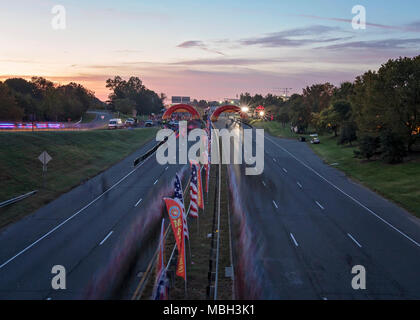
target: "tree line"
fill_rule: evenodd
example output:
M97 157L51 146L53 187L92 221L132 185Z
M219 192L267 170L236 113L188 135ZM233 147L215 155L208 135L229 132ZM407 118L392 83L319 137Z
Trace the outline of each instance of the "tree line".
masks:
M339 144L351 144L357 141L359 150L355 152L358 157L368 159L375 157L384 159L387 163L397 163L402 161L407 154L413 151L413 147L420 139L420 57L391 59L380 67L378 71L369 71L357 77L354 82L345 82L337 87L329 83L317 84L305 88L302 94L294 94L287 100L270 94L264 97L260 95L251 96L247 93L241 95L241 103L246 104L253 108L259 105L264 105L267 111L272 113L277 121L282 122L284 126L290 124L299 133L306 133L310 130L320 133L331 133L336 137Z
M58 85L42 77L33 77L30 81L20 78L11 78L0 83L0 119L11 121L58 121L79 120L82 116L89 108L102 107L103 103L95 97L94 93L81 85L73 82L66 85Z
M58 85L42 77L33 77L30 81L20 78L11 78L0 83L0 120L15 121L58 121L79 120L88 109L105 109L131 115L135 109L139 114L159 113L163 107L163 101L167 98L163 93L159 95L155 92L145 87L139 77L131 77L125 81L121 77L117 76L112 79L106 80L106 87L111 90L107 103L100 101L93 92L79 84L72 82L66 85Z
M126 114L132 114L135 110L138 114L145 115L153 113L158 114L164 106L164 101L167 97L162 93L159 95L155 92L145 87L141 79L137 77L131 77L127 80L122 79L119 75L111 79L111 78L106 81L106 87L111 90L109 97L109 105L112 110Z

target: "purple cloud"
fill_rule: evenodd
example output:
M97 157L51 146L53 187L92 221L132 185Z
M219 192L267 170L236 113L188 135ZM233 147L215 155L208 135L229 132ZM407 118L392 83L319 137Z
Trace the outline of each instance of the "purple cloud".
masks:
M340 31L340 28L320 25L316 25L307 27L285 30L280 32L272 33L259 37L244 39L239 42L243 45L259 45L265 47L297 47L314 44L333 42L350 39L352 37L319 38L320 35L326 35L335 32ZM298 38L300 37L306 37L304 38Z
M214 53L221 55L225 55L222 52L208 48L208 47L203 41L193 40L191 41L186 41L178 45L177 47L182 48L197 48L206 51Z
M396 49L419 48L420 50L420 38L416 38L412 39L388 39L382 40L360 41L350 42L328 46L321 47L316 49L334 49L332 50L341 49L379 49L383 50L392 49Z
M418 21L411 24L409 24L405 26L396 26L373 23L371 23L367 22L366 25L369 26L382 29L395 30L414 32L420 32L420 21ZM339 18L329 17L323 17L312 15L304 15L302 14L297 16L303 17L321 20L329 21L333 21L344 22L350 24L352 23L352 19Z

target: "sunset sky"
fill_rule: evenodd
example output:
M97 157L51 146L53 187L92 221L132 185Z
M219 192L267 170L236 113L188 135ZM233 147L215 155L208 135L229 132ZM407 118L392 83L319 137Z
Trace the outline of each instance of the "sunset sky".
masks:
M384 0L352 1L348 0L244 1L160 1L123 0L117 1L92 0L86 1L64 0L60 2L44 0L22 0L8 1L0 0L1 49L0 54L0 79L16 76L42 76L62 84L72 81L81 83L95 92L100 99L106 100L109 91L105 88L105 80L116 75L140 77L150 89L170 95L184 95L199 99L219 99L245 92L265 94L269 92L280 94L275 88L292 87L294 92L301 92L302 88L313 83L330 81L335 84L348 80L370 69L377 69L386 59L420 54L420 0ZM352 7L359 4L365 6L367 11L367 30L353 30L351 23L353 17ZM66 10L66 30L54 30L51 25L52 9L56 5L63 5Z

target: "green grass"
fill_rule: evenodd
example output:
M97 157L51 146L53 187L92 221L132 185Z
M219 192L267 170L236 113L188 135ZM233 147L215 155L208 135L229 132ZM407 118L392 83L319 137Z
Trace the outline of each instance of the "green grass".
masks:
M87 123L91 122L96 118L96 114L90 113L85 113L82 118L82 123Z
M0 227L15 221L39 208L66 192L77 186L86 179L91 178L127 156L155 136L156 128L146 129L125 130L111 131L103 130L72 132L38 132L0 133L0 144L2 148L0 155L0 202L34 190L40 190L37 194L16 204L0 209ZM54 158L48 165L48 170L45 190L42 186L42 163L36 158L45 150Z
M287 138L297 138L298 136L290 130L290 126L286 125L284 128L282 124L281 124L277 122L272 122L257 120L250 120L249 124L259 128L262 128L272 135Z
M317 145L313 145L308 143L314 151L317 154L328 164L332 164L339 163L335 167L343 171L350 177L387 198L400 205L420 218L420 159L413 156L412 159L401 164L395 165L389 165L379 160L375 161L366 161L354 158L354 151L358 147L354 146L341 146L337 145L337 139L329 135L320 135L321 144ZM289 138L294 137L297 139L298 135L291 133L288 128L284 129L280 123L276 122L253 122L254 126L265 128L272 135Z

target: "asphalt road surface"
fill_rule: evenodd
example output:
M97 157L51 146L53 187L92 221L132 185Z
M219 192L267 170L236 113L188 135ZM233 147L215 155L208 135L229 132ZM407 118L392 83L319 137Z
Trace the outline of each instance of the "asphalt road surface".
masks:
M261 298L268 299L420 299L420 221L401 208L362 186L349 180L343 173L325 164L306 144L293 140L275 138L265 133L265 172L259 176L245 176L243 165L231 165L239 187L243 208L256 236L255 242L259 248L256 258L261 270L262 288ZM355 265L362 265L366 271L366 290L354 290L351 284L354 276L351 272ZM234 130L240 131L241 127L236 124Z
M261 299L420 299L420 221L397 206L345 177L342 173L322 162L307 145L293 140L279 139L265 135L265 169L261 176L246 176L242 165L230 166L240 191L241 201L248 225L252 226L259 249L254 261L261 267ZM107 171L66 194L29 216L0 231L0 299L70 299L97 298L130 298L124 291L119 296L108 288L120 283L115 278L122 270L131 276L128 291L133 290L132 275L144 269L157 245L140 238L134 237L138 251L143 254L134 258L134 270L126 270L120 265L127 261L125 250L133 243L133 227L145 232L142 228L150 222L154 202L170 189L171 180L184 166L160 166L153 155L136 169L132 167L133 160L153 146L153 141ZM51 285L53 265L63 265L67 272L67 290L53 290ZM354 290L351 285L353 275L351 271L356 264L366 268L366 290ZM161 226L158 215L156 231ZM219 126L226 126L222 120ZM240 133L242 128L234 127Z
M182 169L182 165L162 166L157 163L155 154L133 170L133 160L152 148L157 142L151 141L142 148L108 170L59 198L22 220L0 231L0 299L54 299L115 298L115 292L109 292L108 287L114 286L113 279L121 270L120 263L132 241L141 242L134 245L142 246L144 239L138 238L133 239L127 238L134 233L132 228L137 225L141 228L150 218L150 208L158 193L171 188L171 182L177 172ZM67 275L66 290L53 290L51 283L54 276L51 272L54 265L61 265L65 267ZM149 242L145 241L142 250L146 255L135 258L141 259L137 264L139 268L144 270L156 246L152 246L153 250L146 248ZM86 293L93 282L95 284L93 292ZM160 214L157 218L158 229L160 225ZM162 205L161 194L159 205Z

